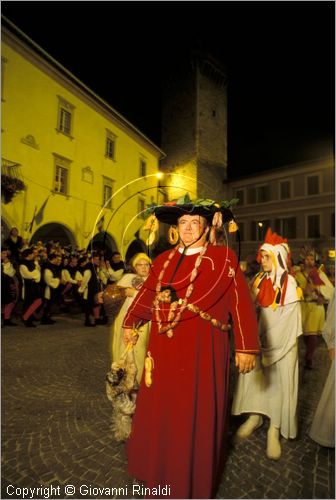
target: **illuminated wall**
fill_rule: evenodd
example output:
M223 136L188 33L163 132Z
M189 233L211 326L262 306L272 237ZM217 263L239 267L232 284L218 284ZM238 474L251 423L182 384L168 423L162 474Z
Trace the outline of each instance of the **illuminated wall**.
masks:
M125 253L144 221L137 214L149 203L157 200L157 179L155 175L158 170L159 160L163 155L162 151L112 108L49 56L29 39L20 40L12 30L3 27L2 48L3 85L2 90L2 173L11 172L11 165L15 166L15 175L20 177L26 185L26 190L17 193L10 202L2 203L2 219L7 227L17 226L22 236L30 240L39 235L56 233L54 240L63 231L70 243L75 244L82 248L86 247L94 236L105 231L113 245Z

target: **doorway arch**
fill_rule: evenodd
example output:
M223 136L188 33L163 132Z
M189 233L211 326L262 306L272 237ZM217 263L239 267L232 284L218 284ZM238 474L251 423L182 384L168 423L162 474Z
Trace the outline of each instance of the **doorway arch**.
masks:
M126 252L125 259L127 264L129 261L135 254L140 253L148 253L147 250L146 244L140 239L135 239L129 246Z
M30 240L30 244L34 244L40 241L46 243L51 240L60 242L61 246L67 246L71 245L74 249L76 246L76 241L72 231L65 226L61 224L57 223L49 223L40 227L34 234Z
M115 240L110 234L105 231L101 231L94 236L87 247L87 251L91 252L95 250L97 251L104 252L105 259L110 260L112 252L119 251Z

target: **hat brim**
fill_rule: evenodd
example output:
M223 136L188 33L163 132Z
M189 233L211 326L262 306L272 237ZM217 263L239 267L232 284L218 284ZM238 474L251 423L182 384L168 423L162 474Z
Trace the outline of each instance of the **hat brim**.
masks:
M205 218L211 226L212 222L213 215L218 211L222 213L223 219L223 223L227 222L233 219L233 215L230 209L224 208L219 208L213 205L211 206L196 206L192 204L186 204L182 205L163 205L155 208L154 213L159 221L167 224L176 225L179 218L185 215L192 215L201 216Z

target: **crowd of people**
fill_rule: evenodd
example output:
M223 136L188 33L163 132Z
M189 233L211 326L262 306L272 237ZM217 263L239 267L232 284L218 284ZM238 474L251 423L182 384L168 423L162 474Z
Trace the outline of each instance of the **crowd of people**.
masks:
M126 266L119 252L113 252L109 260L102 251L74 250L54 242L38 243L27 248L15 227L2 245L2 326L13 326L12 316L18 301L22 297L22 321L26 327L33 327L37 321L50 325L55 324L51 314L55 307L67 312L70 304L76 304L84 316L85 328L108 323L104 292L112 283L124 291L121 307L113 318L111 355L112 365L120 360L131 345L133 358L137 369L133 388L136 404L131 433L127 443L128 467L130 474L148 486L147 497L155 496L158 485L171 483L173 498L211 498L215 490L226 453L229 409L233 415L246 414L248 418L236 431L235 441L246 439L268 419L269 423L266 454L269 459L278 460L281 456L281 436L290 440L297 437L298 361L298 338L303 334L306 348L303 367L311 371L318 337L325 333L326 310L335 298L332 268L323 268L315 248L303 246L297 265L292 260L288 240L268 229L265 240L243 274L235 255L217 236L225 223L231 228L235 226L233 215L229 207L202 200L200 204L187 199L179 203L171 203L153 208L153 214L159 221L170 225L171 249L161 253L153 261L144 253L136 254ZM318 437L321 415L332 424L334 417L334 403L329 392L334 389L331 374L311 430L311 437L325 446L334 446L334 433L328 428L328 437ZM238 377L231 409L229 403L230 330L233 334ZM329 355L334 359L334 337L328 334ZM328 332L334 331L334 320L329 307Z
M45 243L41 242L28 246L19 235L17 228L12 228L9 237L2 242L1 255L2 269L2 323L4 327L17 325L13 319L15 312L20 310L22 323L29 328L36 327L38 323L52 325L56 322L52 316L53 312L67 312L78 311L84 314L84 326L89 327L107 323L108 319L103 305L98 299L99 294L106 288L108 284L115 283L120 279L127 269L118 251L112 252L108 260L103 251L96 249L84 250L74 249L70 246L62 246L59 242L49 241Z

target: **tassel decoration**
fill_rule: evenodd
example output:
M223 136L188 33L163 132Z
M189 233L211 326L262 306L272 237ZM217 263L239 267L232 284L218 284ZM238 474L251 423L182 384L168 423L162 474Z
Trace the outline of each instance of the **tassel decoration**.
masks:
M147 352L147 358L146 356L144 365L145 371L145 384L148 388L149 387L152 385L152 372L154 368L154 360L152 356L150 351Z
M233 233L237 231L238 230L238 226L236 222L233 219L229 221L229 223L228 227L229 233Z

